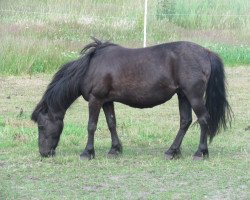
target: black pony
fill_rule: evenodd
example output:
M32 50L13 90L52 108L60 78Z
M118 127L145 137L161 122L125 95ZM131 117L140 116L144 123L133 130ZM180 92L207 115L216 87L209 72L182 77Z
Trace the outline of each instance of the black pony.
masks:
M94 145L94 135L96 128L100 111L103 107L109 129L111 133L112 145L108 155L116 155L122 152L122 146L116 131L116 121L114 109L114 102L120 102L136 108L149 108L163 103L169 100L174 94L178 94L180 118L180 128L172 145L165 153L166 159L172 159L180 155L180 147L184 136L192 121L192 108L196 115L201 129L200 138L200 142L198 149L194 155L194 159L200 159L208 155L207 138L208 135L211 141L221 128L227 128L227 121L231 121L231 111L226 96L225 78L223 64L220 58L214 53L196 44L188 42L176 42L157 45L146 48L134 49L128 49L112 43L106 42L102 42L94 38L93 42L84 47L82 51L82 56L78 59L63 65L60 69L54 76L45 93L32 114L31 119L38 123L39 139L39 150L41 155L46 157L54 154L59 141L60 135L63 129L63 120L66 111L73 102L81 95L88 103L89 110L88 131L88 139L86 147L80 157L90 159L95 156Z

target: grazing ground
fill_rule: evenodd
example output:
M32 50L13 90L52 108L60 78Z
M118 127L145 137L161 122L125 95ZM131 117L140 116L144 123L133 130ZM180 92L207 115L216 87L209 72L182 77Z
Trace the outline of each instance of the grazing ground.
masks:
M164 159L164 151L169 147L175 136L178 129L179 119L176 96L168 102L155 108L142 110L130 108L120 104L116 104L116 109L119 135L123 143L124 149L123 155L116 159L107 158L106 154L110 146L110 136L102 113L99 121L95 144L96 154L96 159L89 161L83 161L78 158L86 143L87 105L82 99L78 99L67 112L64 129L56 156L52 158L41 159L38 153L37 140L37 126L29 120L32 110L40 98L52 76L45 74L31 76L0 76L0 83L0 199L113 199L224 199L249 199L250 195L249 147L250 135L250 111L249 107L250 97L250 67L238 67L236 68L226 68L228 82L229 98L235 117L231 128L217 136L209 147L211 159L199 162L192 160L192 155L197 148L199 137L199 130L198 126L192 126L188 132L183 142L183 157L178 160L168 161Z

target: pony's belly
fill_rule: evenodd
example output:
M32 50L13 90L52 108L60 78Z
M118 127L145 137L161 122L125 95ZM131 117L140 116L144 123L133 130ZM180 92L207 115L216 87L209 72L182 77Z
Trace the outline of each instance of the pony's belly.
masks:
M170 91L172 92L164 93L155 93L143 95L127 95L121 98L119 98L116 100L114 100L135 108L150 108L161 104L166 102L166 101L170 100L175 93L175 91Z

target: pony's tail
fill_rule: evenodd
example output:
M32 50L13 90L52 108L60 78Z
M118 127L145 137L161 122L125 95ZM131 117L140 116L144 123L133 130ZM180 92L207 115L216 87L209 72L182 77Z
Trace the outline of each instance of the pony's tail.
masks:
M232 113L232 111L230 106L227 100L227 95L225 79L225 75L223 63L219 56L212 52L209 52L209 56L211 65L211 73L208 84L205 97L206 101L206 104L205 104L210 116L208 124L209 128L209 130L208 134L210 137L210 142L212 142L213 137L219 132L222 127L224 130L228 127L228 123L231 127Z

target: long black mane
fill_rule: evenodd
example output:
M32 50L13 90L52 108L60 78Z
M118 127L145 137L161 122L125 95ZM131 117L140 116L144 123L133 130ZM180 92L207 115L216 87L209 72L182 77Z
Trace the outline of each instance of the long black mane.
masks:
M58 110L62 110L66 111L66 110L75 99L80 96L79 82L83 79L85 73L88 68L90 61L95 54L98 50L114 44L109 42L104 42L92 37L93 41L84 47L81 51L81 57L76 60L64 64L54 76L51 82L48 86L41 100L36 107L33 112L31 118L33 121L37 122L38 114L42 112L46 113L47 112L53 110L53 111Z

